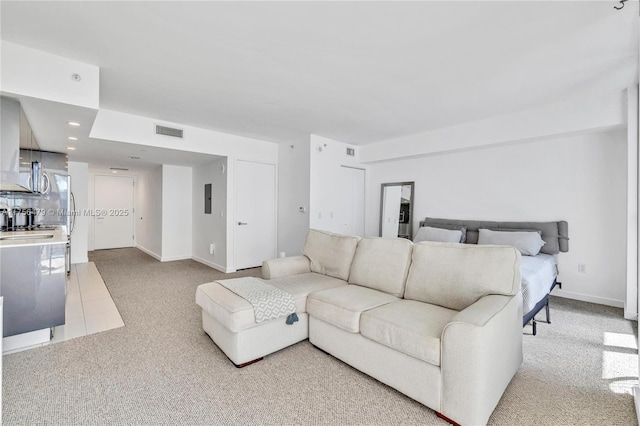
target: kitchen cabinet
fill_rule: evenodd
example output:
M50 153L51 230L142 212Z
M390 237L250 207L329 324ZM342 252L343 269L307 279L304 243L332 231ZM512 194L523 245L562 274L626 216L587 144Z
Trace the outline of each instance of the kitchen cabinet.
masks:
M66 244L66 236L58 230L50 232L37 231L20 233L3 232L0 243L0 294L3 298L3 337L13 336L39 330L47 329L65 324L66 272L65 254Z

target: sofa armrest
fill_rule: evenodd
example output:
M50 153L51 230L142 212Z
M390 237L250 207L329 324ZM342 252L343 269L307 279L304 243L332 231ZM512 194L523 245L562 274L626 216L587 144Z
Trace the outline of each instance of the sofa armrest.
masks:
M302 255L300 256L296 256L281 258L277 258L265 261L262 264L262 279L272 279L284 276L293 275L311 272L310 261L306 256Z
M441 411L443 415L461 424L486 424L490 416L512 378L519 368L523 360L522 343L522 297L519 291L515 296L491 295L483 297L467 308L455 315L444 328L441 339L441 370L442 376Z

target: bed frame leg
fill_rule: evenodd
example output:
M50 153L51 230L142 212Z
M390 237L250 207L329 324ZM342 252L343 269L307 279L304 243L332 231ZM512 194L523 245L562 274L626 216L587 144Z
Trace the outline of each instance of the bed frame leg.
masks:
M546 323L551 324L550 315L549 301L547 299L547 302L545 306L546 316Z
M536 336L537 330L537 322L534 317L532 320L533 333L532 331L533 336Z

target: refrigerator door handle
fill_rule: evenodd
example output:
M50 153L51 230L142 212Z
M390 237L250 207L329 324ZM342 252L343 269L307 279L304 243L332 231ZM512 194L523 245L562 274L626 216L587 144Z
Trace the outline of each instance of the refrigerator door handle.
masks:
M42 194L48 194L51 188L50 181L50 180L47 174L45 174L47 173L43 174L43 179L44 189L42 192Z

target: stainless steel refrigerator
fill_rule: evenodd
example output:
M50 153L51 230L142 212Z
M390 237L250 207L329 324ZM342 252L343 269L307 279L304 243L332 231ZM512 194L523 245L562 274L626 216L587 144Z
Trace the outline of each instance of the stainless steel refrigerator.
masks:
M71 236L75 220L75 204L71 188L71 179L68 173L68 155L61 153L20 149L20 184L34 191L36 195L27 195L22 201L21 208L34 208L34 226L39 227L61 227L63 232L67 237L65 261L67 275L71 270Z

